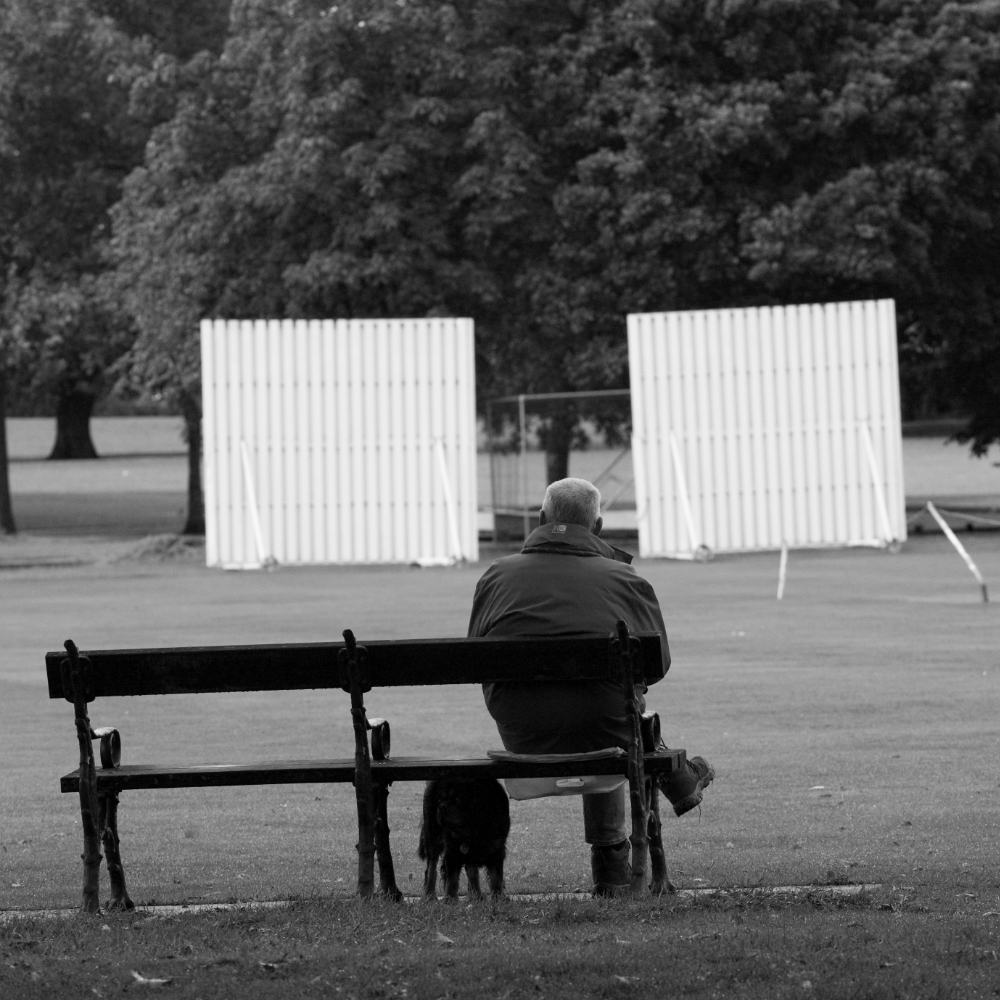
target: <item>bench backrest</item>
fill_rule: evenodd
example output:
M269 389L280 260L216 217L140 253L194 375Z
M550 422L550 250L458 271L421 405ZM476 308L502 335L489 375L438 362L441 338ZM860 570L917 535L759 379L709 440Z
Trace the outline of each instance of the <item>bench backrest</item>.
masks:
M344 642L80 651L89 663L89 697L129 696L195 693L341 688L348 691L346 672L337 659ZM415 640L376 640L358 645L365 651L365 687L415 685L475 684L502 681L587 680L611 679L616 676L609 636L539 638L458 638ZM657 632L636 634L636 673L650 683L662 678L669 661L665 636ZM64 650L45 654L49 697L72 700Z

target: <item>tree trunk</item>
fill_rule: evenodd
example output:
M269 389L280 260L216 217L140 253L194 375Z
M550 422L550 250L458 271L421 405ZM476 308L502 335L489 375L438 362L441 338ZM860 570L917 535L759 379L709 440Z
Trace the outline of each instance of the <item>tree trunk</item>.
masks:
M7 534L16 534L16 525L14 519L9 485L7 441L6 434L6 377L0 372L0 533Z
M73 389L59 396L56 417L57 423L55 443L48 459L93 459L98 457L90 435L90 421L95 401L95 395L83 390Z
M188 512L183 534L201 536L205 535L205 520L204 497L201 473L202 440L201 411L197 401L189 397L182 400L182 407L185 423L185 435L188 445Z
M576 414L568 405L562 405L552 415L545 430L546 470L546 480L547 484L569 477L569 453L576 421Z

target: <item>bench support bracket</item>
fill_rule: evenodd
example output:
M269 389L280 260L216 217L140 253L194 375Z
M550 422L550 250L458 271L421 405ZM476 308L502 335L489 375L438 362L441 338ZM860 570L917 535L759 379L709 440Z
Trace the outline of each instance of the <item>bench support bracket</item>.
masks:
M379 868L380 892L394 901L401 901L404 897L395 880L394 865L391 853L387 805L389 792L389 783L374 781L375 815L374 835L375 849Z
M375 835L374 792L367 732L368 727L363 699L363 663L366 653L365 647L359 647L351 630L344 630L345 648L339 652L338 659L346 668L350 687L352 719L356 745L355 754L355 787L358 816L358 875L357 894L363 898L370 898L374 892Z
M111 898L106 905L107 910L134 910L134 904L129 896L125 882L124 869L121 861L119 836L117 826L117 814L119 799L117 791L99 793L99 809L100 827L111 888Z
M659 802L659 786L657 777L646 776L647 829L652 877L650 889L655 895L676 891L666 871L665 854L662 841L662 827ZM661 737L660 719L656 712L647 712L642 715L640 720L644 753L654 753L667 748Z
M674 892L675 888L672 883L666 870L665 854L662 841L662 826L660 817L658 787L656 780L650 778L645 781L648 789L648 809L647 826L652 877L649 890L655 895Z
M625 622L620 620L616 626L616 650L620 680L625 703L626 720L629 730L627 768L632 821L631 846L631 893L640 894L646 892L646 879L649 843L647 829L646 785L643 766L643 748L639 710L635 689L635 670L633 656L633 642Z
M86 913L100 913L99 891L100 865L102 861L98 798L96 788L96 777L90 723L87 709L88 693L93 700L90 680L89 663L81 656L72 640L67 640L64 645L68 655L69 676L71 683L80 754L79 791L84 847L83 859L84 877L81 910Z

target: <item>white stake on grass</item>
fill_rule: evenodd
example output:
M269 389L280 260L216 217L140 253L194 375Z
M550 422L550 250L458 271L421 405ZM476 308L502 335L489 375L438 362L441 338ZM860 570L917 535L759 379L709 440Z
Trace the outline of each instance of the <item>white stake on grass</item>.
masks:
M254 534L260 566L269 566L274 565L276 561L267 552L264 545L258 507L248 449L245 440L241 440L240 445L243 471L251 522Z
M989 602L987 586L980 572L962 544L932 502L928 501L926 506L929 511L964 561L976 579L980 586L983 602Z
M783 540L779 565L779 577L776 600L782 600L785 586L788 556L788 543Z
M888 546L896 541L892 533L882 478L875 454L871 432L867 423L861 423L862 435L864 441L876 499L876 504L882 525L885 541Z
M670 430L669 440L680 501L688 532L693 558L698 558L701 542L695 525L684 471L675 434Z
M455 561L461 562L464 558L461 545L456 513L453 500L450 479L448 471L443 438L439 437L436 440L436 449L441 477L445 503Z

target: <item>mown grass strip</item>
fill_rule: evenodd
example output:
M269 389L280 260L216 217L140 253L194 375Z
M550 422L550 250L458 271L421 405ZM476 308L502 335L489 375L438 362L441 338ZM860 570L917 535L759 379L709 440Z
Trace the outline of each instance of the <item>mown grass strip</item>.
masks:
M733 995L743 997L964 997L992 992L1000 976L996 920L975 913L935 912L897 895L865 892L846 897L749 894L645 901L561 900L528 904L516 901L403 906L355 900L295 902L287 906L152 918L137 914L57 921L26 917L0 927L0 994L21 998L103 996L160 988L177 997L284 996L393 997L640 997Z
M709 887L677 890L675 899L688 900L706 896L774 895L854 896L882 888L878 883L846 885L799 885L745 888ZM242 901L223 903L144 905L137 906L138 914L148 917L169 917L207 913L235 912L245 910L273 909L295 905L301 900ZM78 908L0 910L0 925L27 918L48 919L68 919L78 915ZM590 892L509 894L508 901L524 903L589 900L593 896ZM423 896L407 895L401 901L408 904L419 904L424 902ZM462 904L471 902L464 894L459 897ZM338 901L346 901L349 897L343 896Z

